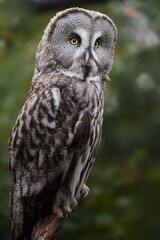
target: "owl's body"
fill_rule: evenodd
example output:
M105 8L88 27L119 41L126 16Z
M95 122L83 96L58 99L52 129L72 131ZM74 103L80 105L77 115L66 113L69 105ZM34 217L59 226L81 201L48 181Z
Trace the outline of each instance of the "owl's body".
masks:
M36 226L45 217L60 208L65 215L72 211L77 205L77 200L88 193L88 188L85 184L92 166L94 162L100 141L102 128L103 102L104 102L103 95L105 85L112 62L112 58L116 34L115 26L107 16L98 13L77 8L72 8L58 14L51 20L39 45L36 57L36 67L28 97L18 117L12 132L9 148L9 167L12 172L11 201L12 229L12 239L17 240L25 239L30 240ZM109 30L113 29L110 39L111 45L106 53L108 61L104 58L102 50L102 66L99 62L99 56L94 52L96 47L95 42L99 39L101 35L99 27L105 20L108 24L106 31L109 37ZM94 25L94 21L98 21L97 25L95 24L96 33L93 33ZM87 32L87 27L91 30Z

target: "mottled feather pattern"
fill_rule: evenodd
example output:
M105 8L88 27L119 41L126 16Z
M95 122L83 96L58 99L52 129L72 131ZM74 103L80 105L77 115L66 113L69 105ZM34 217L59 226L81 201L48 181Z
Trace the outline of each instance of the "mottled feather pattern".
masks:
M104 88L104 83L96 82L83 82L79 79L60 76L54 76L54 81L50 80L48 75L46 87L44 78L39 89L33 89L28 98L21 111L14 127L10 141L10 145L9 166L13 173L13 179L14 185L11 194L21 199L17 201L22 201L21 197L27 197L36 196L48 185L55 183L55 190L60 183L58 180L71 161L76 151L76 148L80 147L74 163L79 163L78 171L82 170L78 183L75 187L74 193L76 198L80 197L80 192L82 185L86 180L91 167L94 161L100 140L102 122L103 106L103 96L102 92ZM85 113L87 113L88 123L82 118L86 118ZM11 214L21 218L16 212ZM70 171L73 171L72 164ZM81 92L76 90L81 88ZM38 90L38 96L36 93ZM91 129L88 133L88 129Z
M104 93L105 84L108 80L108 74L112 65L113 54L116 38L116 28L113 22L105 15L97 12L76 8L71 8L59 13L51 19L45 30L37 50L36 56L35 69L27 99L19 114L12 131L9 143L9 168L12 173L12 180L10 196L11 212L12 240L29 240L33 239L36 230L43 219L60 208L66 217L77 206L77 202L81 196L86 196L89 191L86 182L93 164L95 160L101 137L103 117ZM79 38L79 44L73 47L70 40L74 37ZM100 47L95 48L95 41L101 43ZM102 41L96 40L102 38Z
M49 80L47 79L47 88L45 87L45 82L43 79L43 83L38 91L38 95L32 91L22 109L15 125L13 129L12 136L10 140L10 156L9 161L10 169L14 171L14 167L16 163L15 181L31 178L35 181L35 188L31 184L31 189L23 190L22 186L22 196L31 196L38 193L50 179L53 181L53 177L56 178L56 165L58 165L59 157L62 162L61 167L62 173L68 162L68 150L72 145L74 141L81 142L85 142L84 140L86 128L81 120L84 114L84 109L89 115L91 120L91 136L89 144L92 151L99 142L98 136L100 136L101 131L101 127L99 127L99 122L102 126L102 117L103 111L101 111L103 104L103 98L102 93L97 91L98 89L97 84L101 85L101 88L104 88L103 84L94 82L86 83L87 82L81 83L80 79L72 79L64 77L64 80L59 81L57 76L54 77L54 82L50 81L50 88L48 85ZM80 136L78 135L82 128L85 128L84 135ZM77 92L77 85L75 88L75 83L80 84L81 91ZM41 184L43 178L43 183L38 189L38 178ZM22 184L26 187L29 184ZM17 171L17 166L19 166L19 171ZM77 135L77 139L73 138ZM42 173L42 179L40 176Z

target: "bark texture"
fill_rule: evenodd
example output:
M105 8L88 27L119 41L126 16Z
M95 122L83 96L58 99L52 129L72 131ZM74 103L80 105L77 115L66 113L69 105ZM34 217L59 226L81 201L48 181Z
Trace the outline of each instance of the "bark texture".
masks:
M52 215L46 217L42 222L38 228L33 239L34 240L56 240L57 235L61 228L61 222L62 222L64 218L63 214L61 210L58 210L56 214L52 214Z

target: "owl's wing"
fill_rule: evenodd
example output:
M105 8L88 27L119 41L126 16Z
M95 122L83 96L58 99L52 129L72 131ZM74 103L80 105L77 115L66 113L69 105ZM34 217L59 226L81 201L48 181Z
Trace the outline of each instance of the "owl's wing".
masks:
M63 179L68 180L66 181L73 180L73 175L71 179L66 175L72 173L75 169L84 147L88 141L90 132L90 118L88 112L77 105L77 100L64 88L53 87L49 89L45 89L39 93L30 95L23 107L14 126L9 146L9 168L12 172L11 202L12 210L12 219L13 239L19 239L14 236L21 236L26 226L25 222L31 222L27 226L26 232L33 227L33 221L31 221L31 217L36 216L49 214L55 193ZM43 211L41 215L35 206L39 204ZM50 199L43 200L48 194ZM47 208L47 202L49 207Z
M18 185L21 190L19 194L22 196L30 196L37 195L47 183L52 183L59 175L63 173L66 168L71 161L71 157L76 153L76 149L82 149L86 144L89 138L90 130L90 118L88 112L78 106L76 98L74 102L74 95L70 96L68 91L63 88L61 89L55 87L49 90L47 89L43 91L39 95L33 94L28 98L19 115L12 132L9 145L9 169L13 172L14 178L14 182Z

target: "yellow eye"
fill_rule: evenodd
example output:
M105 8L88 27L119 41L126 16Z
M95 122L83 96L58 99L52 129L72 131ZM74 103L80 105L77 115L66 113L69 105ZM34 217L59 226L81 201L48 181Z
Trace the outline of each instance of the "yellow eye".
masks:
M79 42L77 38L73 38L70 40L71 44L75 45L79 43L77 42Z
M99 45L98 41L96 41L94 47L97 48L99 47Z

